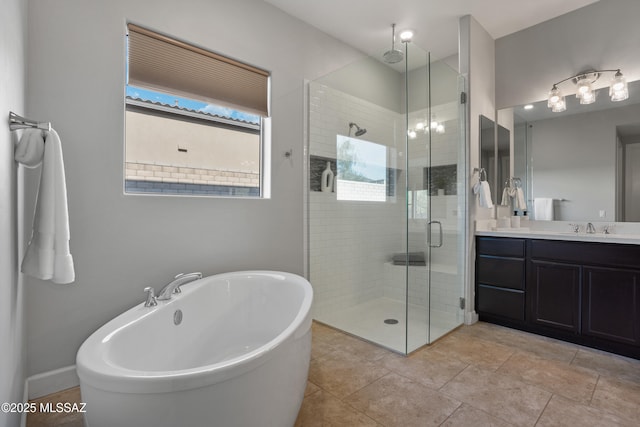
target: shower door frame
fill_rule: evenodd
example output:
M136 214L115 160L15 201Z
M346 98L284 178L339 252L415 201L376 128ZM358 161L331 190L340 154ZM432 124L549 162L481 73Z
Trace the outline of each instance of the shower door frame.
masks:
M466 87L466 78L455 69L448 67L456 76L456 87L451 89L456 91L452 102L457 102L457 132L455 136L456 146L456 207L455 232L447 231L449 245L455 237L456 255L456 271L451 280L450 286L454 287L458 298L454 301L446 300L450 310L458 304L454 319L448 319L445 327L438 325L441 330L434 332L433 314L436 302L432 291L434 283L433 274L433 249L443 246L443 223L433 217L433 189L431 185L433 166L433 131L428 133L427 146L427 161L421 166L427 168L427 217L425 221L425 239L426 281L425 286L427 303L425 343L415 345L415 334L409 329L416 326L409 321L412 306L410 287L416 280L411 280L412 274L407 257L405 292L405 326L405 354L409 354L423 346L428 345L465 323L465 308L467 281L467 251L468 245L467 208L468 176L467 172L468 156L466 133L467 126L465 97ZM411 125L409 121L409 97L412 91L409 85L409 44L405 44L405 124L406 147L405 166L407 172L405 178L406 204L406 236L410 233L410 222L413 217L409 207L410 191L415 185L411 185L409 177L411 154L409 132ZM431 53L420 49L426 56L426 105L428 124L435 118L432 94L432 60ZM408 255L413 250L409 246L409 238L407 237L406 251ZM438 280L442 281L442 275L438 272ZM414 335L413 343L410 335ZM450 316L454 315L451 311Z

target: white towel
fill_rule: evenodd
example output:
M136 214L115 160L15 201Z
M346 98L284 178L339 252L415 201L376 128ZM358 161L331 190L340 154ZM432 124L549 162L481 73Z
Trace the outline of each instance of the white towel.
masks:
M554 220L554 213L553 198L534 198L534 216L535 220Z
M509 187L505 187L503 191L501 203L502 206L506 206L510 205L510 189Z
M526 211L527 209L526 201L525 200L523 191L521 187L517 187L516 194L516 208L520 210Z
M35 129L25 129L19 143L15 148L14 159L29 168L34 168L38 166L42 163L44 150L44 146L43 131Z
M517 189L513 187L508 186L504 188L502 196L501 205L506 206L510 206L511 204L511 198L517 197L516 196ZM515 206L514 208L516 209L519 207Z
M55 283L65 284L73 282L75 278L73 259L70 252L69 241L70 237L64 164L60 139L55 130L47 131L34 130L28 129L24 133L19 144L16 148L16 160L23 162L28 166L33 167L39 163L37 157L39 152L42 163L42 168L35 210L32 235L23 260L21 271L25 274L44 280L51 280ZM44 145L44 151L37 148L38 144ZM19 147L25 142L31 146Z
M487 181L480 181L474 185L473 190L475 194L479 194L479 199L480 207L489 208L493 208L493 204L491 196L491 193L489 185Z

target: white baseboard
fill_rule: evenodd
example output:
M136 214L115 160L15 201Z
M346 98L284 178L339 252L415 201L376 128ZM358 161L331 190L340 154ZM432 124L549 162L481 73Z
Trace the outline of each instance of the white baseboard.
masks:
M479 321L479 317L477 313L474 311L472 312L465 312L465 323L466 325L470 325L475 323Z
M25 392L29 399L36 399L56 392L75 387L79 385L79 379L76 372L76 365L70 366L50 371L34 375L26 379Z

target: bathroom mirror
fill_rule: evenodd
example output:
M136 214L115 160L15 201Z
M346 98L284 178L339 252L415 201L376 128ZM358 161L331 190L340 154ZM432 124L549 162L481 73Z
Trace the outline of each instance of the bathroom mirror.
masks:
M495 202L495 195L497 194L496 185L496 151L495 128L495 122L483 115L480 115L479 121L480 131L480 166L486 173L486 178L490 186L492 196Z
M480 114L480 167L486 171L486 176L489 183L493 200L496 205L500 203L505 181L510 177L510 130L499 124L496 131L496 125L494 121Z
M509 185L508 181L510 177L510 131L505 127L498 123L497 130L496 155L497 168L496 173L496 191L495 196L496 204L501 204L502 198L502 193L506 185Z
M499 112L513 115L514 147L514 174L522 178L528 205L531 209L534 197L554 198L554 219L566 221L640 221L640 190L634 189L630 183L640 180L640 81L629 82L629 99L621 102L610 102L606 88L596 91L597 102L587 105L580 105L574 96L566 96L567 110L561 113L551 113L546 100L535 103L528 109L518 106Z

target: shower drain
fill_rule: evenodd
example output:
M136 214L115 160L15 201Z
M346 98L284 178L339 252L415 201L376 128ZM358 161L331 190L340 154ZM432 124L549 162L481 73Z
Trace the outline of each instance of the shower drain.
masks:
M400 322L396 319L389 318L391 319L385 319L384 322L385 324L394 325L399 323Z

